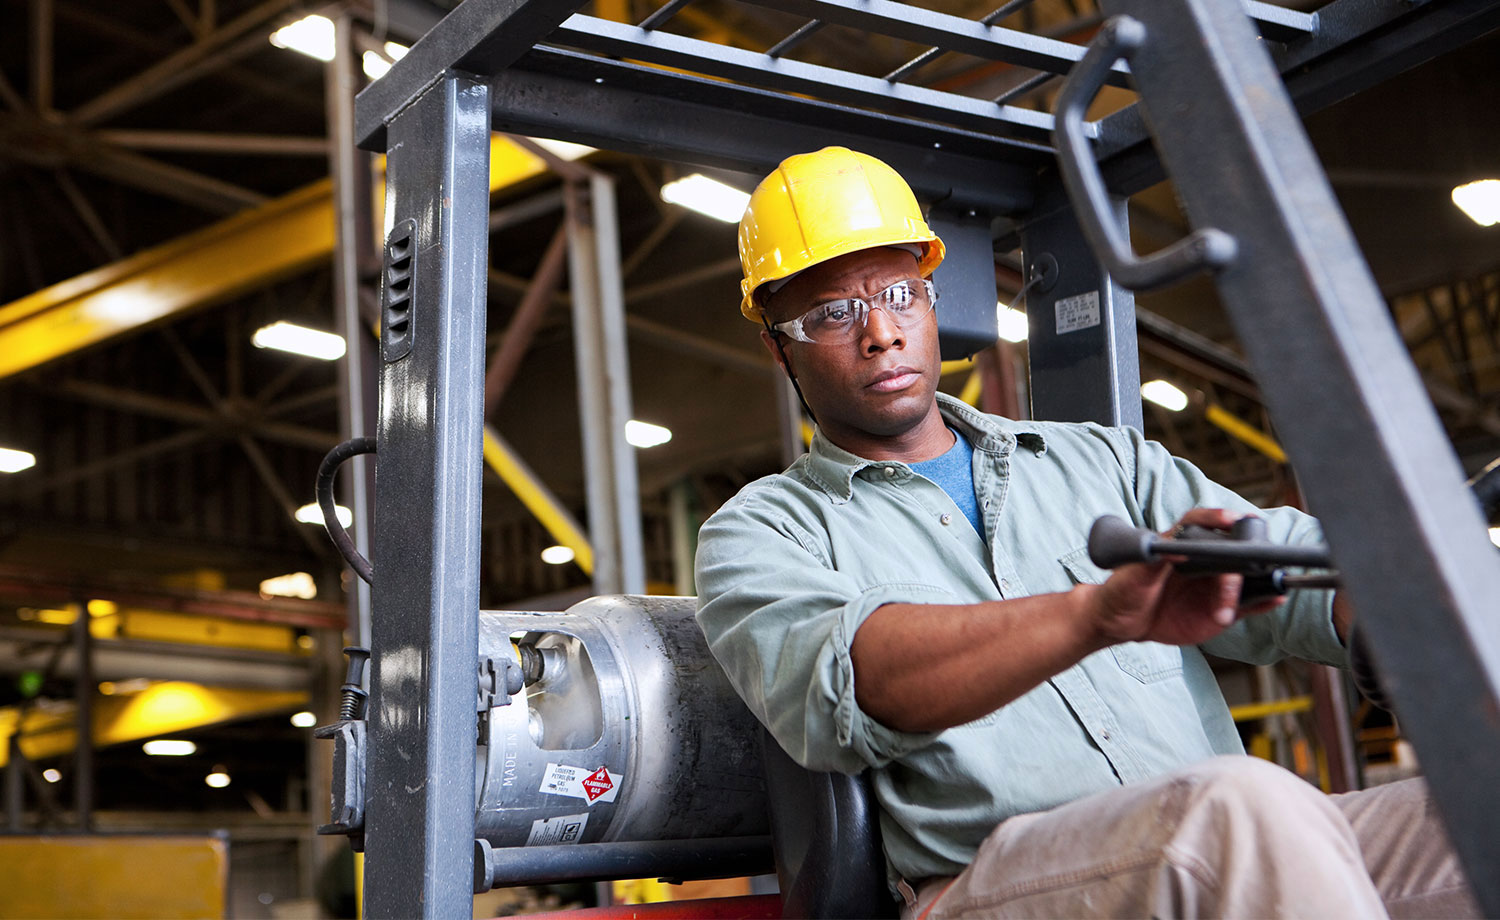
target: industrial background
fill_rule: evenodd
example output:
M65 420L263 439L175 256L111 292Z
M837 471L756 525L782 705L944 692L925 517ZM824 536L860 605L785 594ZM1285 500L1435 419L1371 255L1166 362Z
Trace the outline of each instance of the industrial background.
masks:
M325 816L329 752L311 730L334 719L355 584L309 506L319 459L344 437L352 391L373 411L373 368L362 389L346 377L352 356L375 348L379 251L356 254L357 322L339 314L336 220L359 222L375 237L383 162L363 152L352 162L371 180L363 195L338 201L329 179L332 157L354 155L330 140L353 97L455 4L410 0L318 4L288 0L0 0L0 449L0 730L7 830L214 835L204 885L231 917L319 916L352 908L348 846L312 835ZM484 502L480 604L487 609L559 610L596 592L582 531L590 513L571 303L569 196L592 176L609 176L616 191L632 418L650 425L635 450L646 591L689 595L696 526L747 481L780 469L801 439L755 328L740 318L733 218L706 216L663 188L700 171L670 161L495 135L492 148ZM1500 33L1491 33L1307 116L1306 128L1456 450L1471 473L1500 454L1500 230L1455 207L1454 188L1500 175ZM1211 282L1202 279L1137 299L1146 433L1258 503L1301 503L1300 491ZM1328 787L1341 764L1364 779L1415 770L1397 727L1301 668L1226 669L1222 677L1251 748ZM995 225L1000 341L945 365L944 389L990 410L1024 418L1029 409L1021 260L1008 226ZM1021 67L946 53L902 78L912 84L1049 112L1061 82ZM704 0L679 9L662 30L752 51L770 50L806 21L756 5ZM924 46L828 26L786 52L797 60L882 76L922 53ZM1103 20L1092 0L1034 0L995 21L1025 32L1085 45ZM1170 182L1133 196L1128 213L1137 250L1155 250L1187 232ZM279 322L342 335L319 357L264 346ZM0 857L0 915L33 915L46 901L9 901L31 862ZM661 6L653 0L597 0L582 12L635 24ZM972 19L994 12L991 0L932 0L925 7ZM140 857L153 872L205 849L187 842L183 853ZM369 494L347 498L356 527L369 532ZM1134 95L1110 88L1090 116L1122 108ZM755 177L707 170L708 176L747 192ZM494 896L476 901L476 917L508 909ZM103 873L120 852L105 846L93 857ZM1305 13L1321 2L1277 3Z

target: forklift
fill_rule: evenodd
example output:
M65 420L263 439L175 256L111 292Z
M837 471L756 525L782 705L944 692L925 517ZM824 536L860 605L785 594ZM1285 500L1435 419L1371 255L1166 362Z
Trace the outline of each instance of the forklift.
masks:
M693 624L693 599L646 597L629 575L636 484L617 470L625 410L608 380L624 345L612 188L597 175L570 184L572 235L586 245L585 289L574 291L591 523L600 558L595 597L563 613L480 611L478 596L489 136L499 130L763 176L787 155L836 144L881 157L912 184L950 253L937 275L948 306L938 315L944 359L968 356L996 340L994 253L1020 249L1027 293L1033 418L1142 426L1134 294L1205 274L1215 280L1327 541L1482 907L1500 915L1500 619L1500 564L1455 455L1305 134L1299 117L1500 27L1500 5L1486 0L1332 0L1310 14L1251 0L1100 0L1106 19L1088 48L991 25L1020 0L977 22L892 0L749 0L809 23L765 54L662 31L691 0L670 0L636 26L575 14L581 0L466 0L355 100L352 141L387 157L377 432L331 453L319 477L328 504L337 465L357 453L375 453L381 473L370 559L362 557L325 507L335 541L372 589L369 696L355 655L338 721L318 731L336 745L330 832L365 852L365 917L469 917L473 895L498 886L659 876L681 880L778 872L781 894L697 908L694 916L892 917L874 804L862 777L809 773L787 758L737 699ZM784 53L823 23L1026 67L1064 82L1055 115L793 60ZM1169 177L1195 230L1173 245L1145 257L1131 251L1125 199ZM1103 86L1133 88L1136 103L1094 122L1084 114Z

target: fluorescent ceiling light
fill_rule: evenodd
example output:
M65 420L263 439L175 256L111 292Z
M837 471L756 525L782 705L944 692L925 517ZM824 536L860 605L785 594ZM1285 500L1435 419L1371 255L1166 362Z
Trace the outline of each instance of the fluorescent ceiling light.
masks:
M297 509L295 513L295 520L304 523L321 525L325 523L322 511L319 505L315 503L310 503ZM335 505L335 514L339 523L346 528L353 524L352 511L343 505Z
M722 221L736 223L743 215L749 200L748 194L704 175L696 173L663 185L660 193L662 200L688 208Z
M554 545L544 549L541 553L541 558L545 563L555 565L565 564L573 561L575 557L575 551L569 547L560 545Z
M196 752L196 745L193 741L183 740L155 739L144 743L142 749L147 755L160 756L187 756Z
M1495 527L1489 527L1488 532L1491 542L1500 548L1500 526Z
M221 770L217 770L205 776L205 783L212 788L222 788L226 787L230 784L231 780L230 776L225 772Z
M0 448L0 473L15 473L34 467L36 460L34 454L26 451L7 448Z
M1453 189L1451 195L1453 201L1464 213L1481 226L1492 226L1500 222L1500 179L1484 179L1458 186Z
M1188 405L1188 397L1182 390L1165 380L1157 379L1141 384L1141 394L1143 398L1172 411L1180 411Z
M302 711L291 715L290 721L292 725L300 728L306 728L315 726L317 722L317 718L315 714L309 711Z
M1023 342L1027 339L1028 331L1027 315L1023 312L1015 309L1003 303L997 303L997 313L998 333L1000 338L1013 343Z
M597 151L597 148L586 145L545 138L527 138L534 143L561 159L571 162Z
M316 584L312 576L305 572L295 572L263 580L259 585L259 591L262 597L286 597L306 599L314 599L317 593Z
M314 14L306 16L277 30L270 35L270 42L277 47L293 50L324 61L331 61L335 56L335 25L328 17Z
M393 66L392 62L373 50L366 50L362 57L362 70L372 81L381 79Z
M346 349L345 340L340 336L283 321L279 321L256 331L252 336L252 342L256 347L276 349L323 360L334 360L344 356Z
M628 443L638 448L649 448L671 441L672 433L668 428L650 423L632 419L625 424L625 437Z
M62 775L61 775L60 771L54 768L47 768L42 774L45 781L49 783L56 783L60 781Z

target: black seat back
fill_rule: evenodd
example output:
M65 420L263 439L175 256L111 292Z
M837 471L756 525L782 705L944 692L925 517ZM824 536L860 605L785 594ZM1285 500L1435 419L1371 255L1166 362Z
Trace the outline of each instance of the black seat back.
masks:
M887 887L877 808L866 774L856 776L808 771L791 759L769 733L763 730L765 776L770 807L771 831L785 918L896 918L900 912Z

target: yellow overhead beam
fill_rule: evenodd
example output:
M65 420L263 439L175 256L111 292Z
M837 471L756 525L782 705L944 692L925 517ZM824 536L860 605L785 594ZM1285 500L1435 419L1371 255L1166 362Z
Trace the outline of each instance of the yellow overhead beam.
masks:
M233 720L267 715L307 705L307 692L208 687L185 681L162 681L134 694L96 697L92 704L92 730L94 746L99 747L162 736ZM21 721L19 707L0 708L0 767L9 761L8 738L20 728L20 750L31 760L66 754L76 746L77 736L74 708L70 705L46 710L31 707Z
M592 576L594 561L592 546L580 527L529 467L491 427L486 425L483 432L483 453L485 461L501 478L523 504L558 543L573 550L575 564L587 574Z
M330 180L324 180L190 234L29 294L0 308L0 379L130 331L198 307L210 305L295 274L331 257L335 233L335 215ZM498 134L491 141L491 192L546 172L546 162Z
M1218 405L1209 404L1204 415L1209 422L1277 463L1286 463L1288 458L1281 446L1274 438Z

